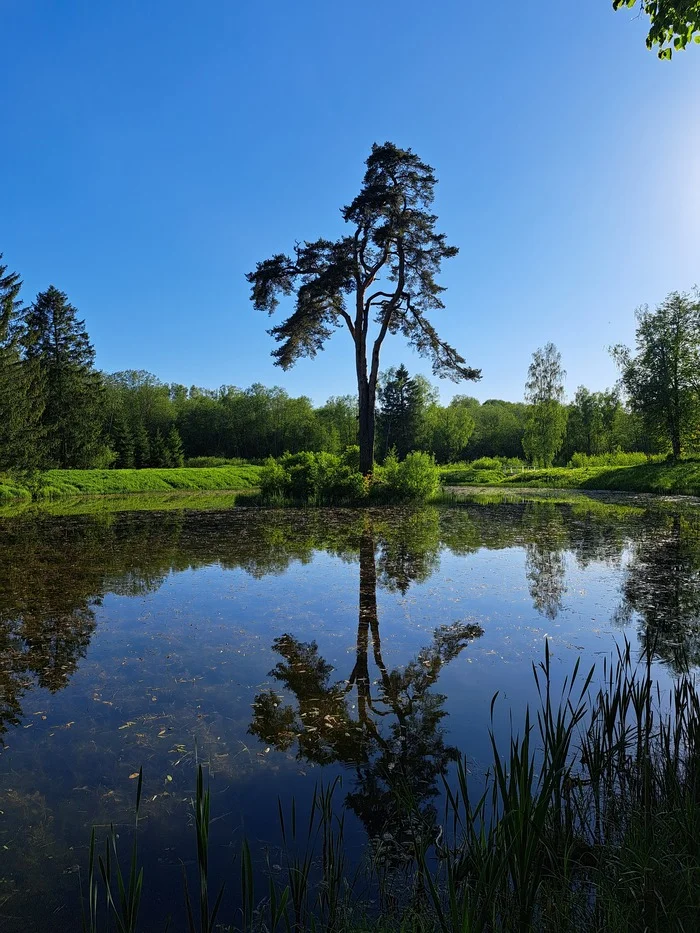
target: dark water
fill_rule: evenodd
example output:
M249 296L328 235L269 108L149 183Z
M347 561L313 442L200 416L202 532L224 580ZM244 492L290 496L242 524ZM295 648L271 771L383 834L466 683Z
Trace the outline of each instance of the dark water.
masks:
M138 768L144 766L142 848L149 902L144 908L145 929L160 929L169 908L180 914L182 861L191 865L195 850L190 817L196 760L204 761L210 774L213 812L212 859L216 879L236 875L232 866L244 834L257 854L278 846L277 799L307 801L316 781L340 774L350 814L348 842L356 858L393 816L385 778L398 769L411 783L421 808L434 806L442 775L460 750L476 775L487 764L489 707L494 693L500 691L495 723L502 725L534 698L531 663L542 658L545 637L562 678L579 656L592 664L626 636L638 650L653 646L662 681L700 660L700 513L691 507L606 504L582 497L574 502L478 502L420 510L198 511L138 512L60 517L32 515L0 519L0 929L78 930L80 877L86 870L89 827L117 824L127 841Z

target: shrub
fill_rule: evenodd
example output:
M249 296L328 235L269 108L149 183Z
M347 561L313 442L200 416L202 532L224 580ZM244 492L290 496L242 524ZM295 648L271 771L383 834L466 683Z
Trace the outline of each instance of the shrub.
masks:
M376 488L379 495L391 500L404 501L424 501L432 497L438 491L440 484L440 472L432 455L419 451L409 453L403 461L399 462L393 450L388 455L383 466L376 470Z
M260 473L260 487L263 498L268 499L282 498L288 494L289 478L287 472L280 462L269 456L264 463Z
M365 479L358 469L354 469L352 463L345 462L345 456L341 457L328 453L317 453L316 497L324 502L336 502L357 501L365 498L368 494L368 487Z
M353 468L354 452L350 449L342 456L324 452L318 453L305 452L296 454L286 454L278 459L268 458L261 471L260 484L263 498L270 500L285 499L303 503L324 504L354 502L367 498L369 486L360 472Z
M503 471L503 466L501 460L497 458L487 457L482 457L470 463L470 467L475 470L488 470Z
M346 447L344 451L341 455L342 462L354 472L360 472L360 449L358 445L352 445Z
M644 464L649 462L653 459L658 461L659 457L650 458L648 455L641 452L625 452L617 451L612 453L592 455L577 452L573 454L568 464L569 467L574 468L599 467L606 466L634 466Z

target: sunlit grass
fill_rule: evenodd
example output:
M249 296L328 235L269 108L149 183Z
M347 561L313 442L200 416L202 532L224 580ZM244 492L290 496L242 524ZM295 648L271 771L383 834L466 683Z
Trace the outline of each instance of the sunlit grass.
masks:
M684 460L676 462L654 462L628 466L591 466L575 468L560 467L538 470L527 470L511 474L488 470L474 470L469 465L443 468L441 476L444 485L502 486L511 487L573 489L668 494L700 495L700 460Z
M4 480L0 477L0 501L27 498L41 501L67 497L112 495L140 493L161 493L177 490L237 490L255 488L259 483L260 467L252 465L201 468L189 468L109 470L52 470L41 472L30 477Z

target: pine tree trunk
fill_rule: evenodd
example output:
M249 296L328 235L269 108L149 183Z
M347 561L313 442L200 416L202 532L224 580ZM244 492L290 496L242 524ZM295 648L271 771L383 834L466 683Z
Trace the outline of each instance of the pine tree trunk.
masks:
M360 472L364 475L369 475L373 472L374 458L375 424L375 393L371 388L365 376L358 379L359 411L359 436L360 458Z

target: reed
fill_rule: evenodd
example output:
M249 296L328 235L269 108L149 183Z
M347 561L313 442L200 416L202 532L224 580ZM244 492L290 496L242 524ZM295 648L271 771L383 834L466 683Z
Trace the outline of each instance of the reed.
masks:
M627 642L598 669L581 670L579 662L556 690L549 650L533 669L538 705L513 724L505 746L497 739L493 716L499 696L492 698L490 731L491 759L485 782L472 780L465 758L457 762L454 775L444 774L444 809L440 826L425 818L410 787L397 778L393 793L412 830L403 836L401 860L382 860L380 843L368 847L365 858L350 864L345 843L345 817L338 779L315 790L303 820L295 800L287 811L278 803L281 867L255 860L247 841L241 846L239 902L223 917L223 888L209 910L208 859L209 794L200 765L194 805L199 875L199 927L185 882L185 913L189 931L267 931L335 933L372 930L381 933L526 933L599 933L700 929L700 701L692 675L681 676L665 697L655 679L651 650L637 663ZM95 833L91 835L84 930L96 933L99 907L104 900L109 924L119 931L135 931L143 876L138 869L135 836L127 882L121 876L115 836L112 830L104 858L98 857L99 875L95 872ZM141 778L137 794L137 826Z

